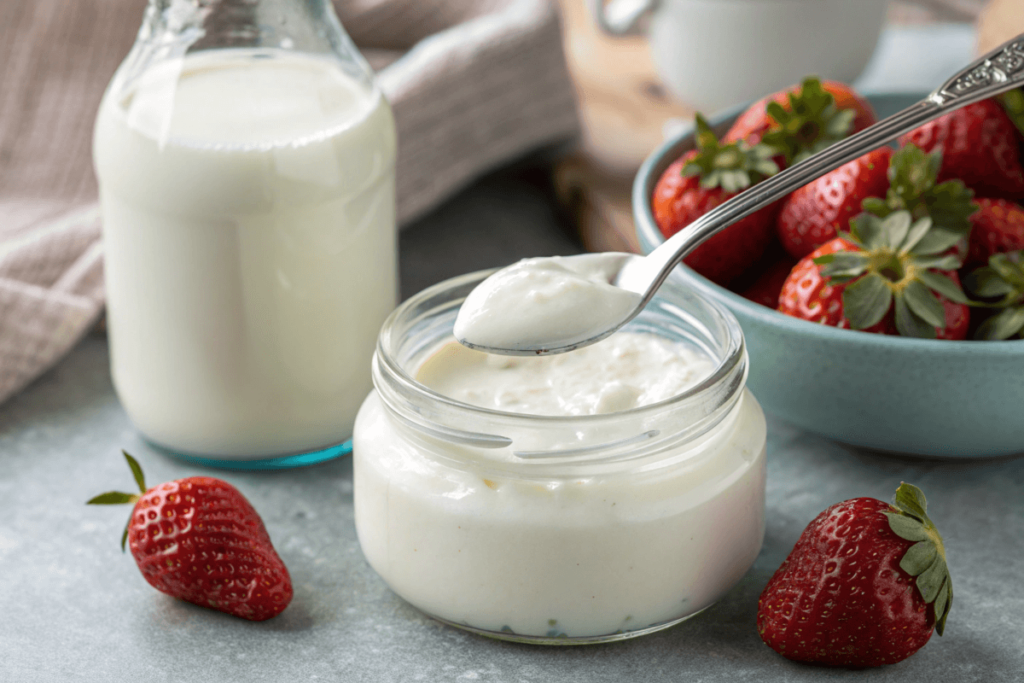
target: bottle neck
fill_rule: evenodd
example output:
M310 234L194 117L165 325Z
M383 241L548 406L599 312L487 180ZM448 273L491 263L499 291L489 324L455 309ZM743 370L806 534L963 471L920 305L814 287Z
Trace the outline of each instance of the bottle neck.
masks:
M335 34L345 35L329 1L323 0L150 0L145 16L140 38L162 41L186 40L194 49L267 47L315 52L334 51L337 42Z
M257 49L293 51L335 58L350 76L369 85L372 78L372 71L341 26L330 0L149 0L136 42L124 65L124 75L129 81L157 62L183 58L186 54L203 50L228 49Z

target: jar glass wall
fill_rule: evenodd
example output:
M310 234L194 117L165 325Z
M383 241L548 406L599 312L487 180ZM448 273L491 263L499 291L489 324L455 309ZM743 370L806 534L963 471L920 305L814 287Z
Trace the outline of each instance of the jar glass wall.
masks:
M551 417L501 412L467 405L438 394L414 380L417 368L452 337L454 318L463 299L488 273L477 273L445 282L415 296L395 311L382 328L373 367L375 387L357 417L354 438L355 515L358 534L366 559L396 593L426 613L460 627L507 639L552 643L597 642L631 637L672 625L710 606L742 577L759 553L764 531L765 421L756 400L745 390L746 356L739 326L728 312L669 283L628 329L661 336L690 345L714 361L715 371L699 385L666 401L617 413L576 417Z

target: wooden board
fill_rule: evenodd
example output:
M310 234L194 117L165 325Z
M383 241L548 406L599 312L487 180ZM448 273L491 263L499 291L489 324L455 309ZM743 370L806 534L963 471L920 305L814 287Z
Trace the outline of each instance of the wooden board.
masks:
M693 118L693 110L684 104L672 100L658 83L646 41L641 37L611 38L599 31L583 0L561 0L564 38L568 64L576 86L582 125L582 140L577 150L555 167L554 180L559 197L574 219L585 248L590 251L638 251L630 211L629 192L633 176L645 157L664 140L665 132Z
M614 38L606 36L599 31L583 0L561 0L565 48L570 71L575 82L583 127L582 155L591 163L598 165L607 173L614 175L631 175L650 151L662 140L665 127L692 117L692 109L669 98L658 82L646 42L642 37Z

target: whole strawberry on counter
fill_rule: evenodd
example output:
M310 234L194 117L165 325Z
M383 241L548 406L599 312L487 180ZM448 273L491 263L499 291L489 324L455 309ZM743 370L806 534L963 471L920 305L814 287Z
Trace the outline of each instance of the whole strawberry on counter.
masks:
M92 498L87 504L135 504L121 541L122 551L127 542L143 576L153 587L174 597L253 621L262 621L276 616L288 606L293 594L289 573L274 549L261 519L252 506L236 488L221 480L208 477L192 477L169 482L147 489L141 468L128 453L124 453L142 495L112 491Z
M959 179L980 195L1004 196L1016 197L1024 195L1024 168L1021 164L1019 148L1019 134L1014 124L996 100L990 99L965 106L931 121L899 138L900 145L912 144L926 151L941 150L943 157L938 180Z
M808 77L801 84L759 100L743 112L723 138L726 143L744 141L751 145L764 142L777 148L782 155L785 164L791 164L819 151L836 142L873 124L877 119L871 105L847 84L830 81L822 82L814 77Z
M969 324L969 309L956 272L962 258L950 251L964 238L960 232L934 226L929 217L913 221L909 211L901 210L882 218L865 213L851 221L851 231L820 247L798 263L782 287L778 310L790 316L833 326L871 332L924 338L965 339Z
M763 145L749 146L743 142L722 145L704 118L697 114L697 149L687 153L667 168L653 191L652 210L659 229L667 239L682 230L709 211L745 189L778 172L778 166L772 159L775 150ZM714 282L724 285L736 278L760 258L771 240L777 204L772 204L741 220L706 241L683 260L687 265Z
M975 333L975 338L981 340L1003 340L1024 338L1024 251L994 254L989 258L988 265L975 270L965 277L965 287L977 298L983 300L992 313L978 328Z
M904 483L898 488L893 505L871 498L856 498L831 506L815 518L803 532L789 556L771 578L760 597L756 628L764 643L791 660L834 666L871 667L901 662L926 644L935 630L942 636L954 596L942 537L928 516L925 496L917 487Z

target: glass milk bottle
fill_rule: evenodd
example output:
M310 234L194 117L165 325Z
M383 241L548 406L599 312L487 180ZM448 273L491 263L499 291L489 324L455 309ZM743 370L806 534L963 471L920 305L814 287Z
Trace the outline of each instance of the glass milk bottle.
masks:
M371 388L370 365L379 328L397 301L395 202L395 129L389 106L374 83L370 69L342 29L329 0L150 0L137 41L111 82L101 104L95 128L94 155L103 218L111 366L116 393L132 421L148 440L181 455L228 463L299 455L298 462L311 462L345 451L358 407Z

